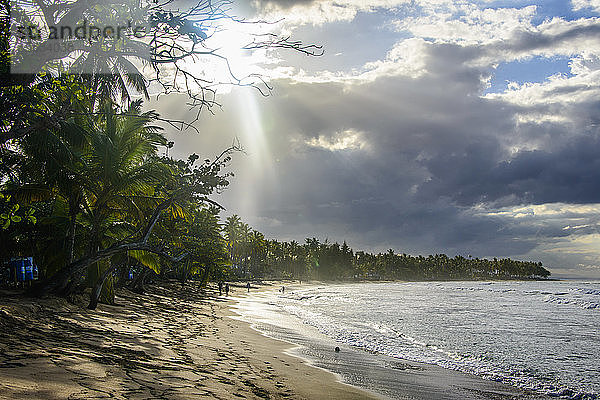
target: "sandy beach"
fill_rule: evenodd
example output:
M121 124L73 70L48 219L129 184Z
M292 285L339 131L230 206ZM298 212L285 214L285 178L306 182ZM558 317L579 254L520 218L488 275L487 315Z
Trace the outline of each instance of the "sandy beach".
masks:
M246 289L235 286L229 298L218 296L213 289L202 290L194 283L190 283L182 290L178 283L164 283L156 286L149 286L146 294L140 295L124 290L119 291L116 306L101 305L95 312L57 298L41 300L3 295L0 299L0 399L186 399L203 398L226 399L371 399L379 397L369 392L340 382L338 376L288 353L295 345L263 336L237 317L231 310L234 296L244 296ZM393 361L392 368L382 368L377 363L369 364L359 351L344 352L348 367L366 378L376 373L393 392L390 397L408 399L505 399L542 398L495 382L425 364ZM259 290L275 290L270 286Z
M201 290L191 282L182 291L177 283L149 287L146 294L140 295L124 290L119 292L116 306L102 305L94 312L60 299L39 300L4 296L0 298L0 399L181 399L204 398L227 399L239 398L256 399L313 399L326 397L332 399L364 399L373 397L366 392L338 382L335 375L306 364L300 359L283 353L292 345L262 336L245 323L229 317L231 300L216 296L214 292ZM242 288L235 288L232 295L242 294Z

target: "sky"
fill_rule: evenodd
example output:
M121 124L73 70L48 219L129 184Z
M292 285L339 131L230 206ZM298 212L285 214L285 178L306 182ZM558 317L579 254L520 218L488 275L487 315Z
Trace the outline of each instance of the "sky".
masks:
M244 18L279 22L252 29L268 29L310 43L323 44L324 54L316 58L287 51L239 51L239 42L248 28L232 27L213 39L222 41L236 75L261 74L273 88L268 97L249 87L230 87L220 92L221 109L203 114L195 124L200 132L168 132L176 143L172 155L182 158L193 152L209 158L238 138L246 153L235 155L230 169L236 174L227 190L217 198L227 209L224 216L235 214L268 237L303 242L307 236L348 243L352 248L378 252L391 248L400 253L501 257L540 261L558 277L600 277L600 0L497 1L409 0L256 0L237 3L233 11ZM149 105L170 118L190 118L183 95L168 95Z

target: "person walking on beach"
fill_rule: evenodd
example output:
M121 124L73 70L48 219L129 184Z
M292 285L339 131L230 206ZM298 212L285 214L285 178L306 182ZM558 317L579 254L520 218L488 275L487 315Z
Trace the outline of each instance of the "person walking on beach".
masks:
M247 283L247 291L249 294L250 290L250 285L251 287L249 280Z
M218 282L219 296L223 295L222 294L223 286L223 282L221 281Z
M227 297L229 293L229 285L228 282L225 286L225 291Z

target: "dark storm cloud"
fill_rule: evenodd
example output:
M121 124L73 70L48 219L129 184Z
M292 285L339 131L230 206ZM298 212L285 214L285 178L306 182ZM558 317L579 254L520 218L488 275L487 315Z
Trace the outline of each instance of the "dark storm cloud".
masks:
M349 240L356 245L370 248L391 247L411 253L439 251L481 254L490 241L496 242L496 254L511 254L524 252L533 247L533 243L513 240L514 234L504 229L498 221L468 214L454 205L448 195L437 195L419 200L412 191L432 173L417 159L423 154L434 158L449 151L459 151L469 143L488 143L488 158L499 157L496 135L511 127L510 118L492 118L499 113L495 104L472 96L470 100L463 94L478 90L478 83L472 83L473 76L453 74L453 92L441 94L437 91L447 76L425 77L417 82L409 78L382 78L374 82L349 89L339 83L307 84L289 84L278 81L275 95L261 103L264 115L269 116L271 129L266 132L272 153L281 161L277 164L277 183L253 176L252 193L241 192L235 180L230 190L224 194L224 203L235 211L248 196L253 197L257 205L256 217L281 221L278 227L255 226L270 235L300 239L306 236L328 237L332 240ZM305 143L321 135L334 137L336 132L350 128L363 132L367 147L360 150L331 151L310 146ZM232 102L225 105L225 112L201 122L205 132L231 132L226 139L213 136L212 141L224 146L239 129L230 116L244 113L244 106ZM183 137L176 142L188 152L194 148L187 140L206 152L211 144Z
M596 135L577 137L563 147L551 152L538 150L532 151L522 151L507 161L498 161L488 157L489 153L488 149L471 146L464 153L442 155L425 163L433 178L420 188L420 195L425 199L442 195L449 196L461 205L472 205L482 202L490 202L505 198L509 199L514 204L539 204L559 202L575 204L600 203L600 138Z
M549 32L550 29L538 31L523 29L514 33L511 38L486 44L475 44L467 46L457 43L437 44L430 49L432 56L429 61L433 63L427 67L441 67L467 71L463 69L465 63L482 61L489 62L528 58L535 55L551 53L562 47L564 52L574 54L587 48L579 48L579 43L585 43L589 46L597 46L600 41L600 21L595 21L586 25L561 26L560 33Z
M381 249L383 243L399 250L413 253L442 251L451 254L474 254L480 256L504 256L524 254L535 248L543 238L560 238L568 235L561 220L539 226L527 220L512 222L505 217L491 217L472 213L468 207L482 201L502 201L504 206L519 204L531 200L537 203L560 201L577 204L599 200L599 140L582 136L570 137L561 126L532 126L516 133L514 115L520 108L499 102L468 95L479 85L465 72L465 81L461 83L460 74L454 74L450 92L434 95L436 86L444 84L445 75L434 79L430 75L418 82L404 81L400 78L387 78L344 92L337 84L295 85L293 92L283 91L284 85L278 87L283 97L277 100L276 110L289 118L279 121L278 126L302 133L307 140L343 127L365 130L370 150L333 152L313 149L306 150L302 157L292 156L285 160L280 170L285 187L280 205L303 211L282 215L278 206L263 214L283 220L282 233L295 225L307 229L328 220L336 228L327 236ZM559 136L564 144L549 150L522 152L511 158L503 148L502 142L512 135L542 138L549 134ZM335 107L341 97L344 107Z
M499 99L481 98L482 79L490 73L486 68L465 65L486 55L482 48L432 44L427 47L427 73L420 77L382 76L370 82L347 84L337 82L303 83L282 80L276 81L273 96L265 99L257 97L262 115L265 139L275 163L274 179L267 174L254 174L243 156L237 156L233 165L238 175L220 200L232 212L237 212L250 197L255 205L251 215L241 215L256 228L277 238L301 240L308 235L348 242L359 248L382 250L390 247L413 254L442 252L478 256L518 256L530 252L542 242L566 237L565 221L569 216L541 221L535 216L514 218L484 210L523 204L557 202L576 204L600 202L600 136L593 124L600 118L598 102L518 106ZM224 111L214 116L204 115L199 123L204 134L177 136L175 151L182 155L195 151L204 156L215 154L239 135L248 118L246 105L224 95ZM538 112L569 116L571 123L517 123L517 114ZM332 143L346 131L358 132L364 147L332 150L318 147L319 143ZM178 99L171 104L161 103L161 111L177 117L184 112ZM513 143L537 143L537 150L510 152ZM589 85L555 90L552 94L590 90ZM481 203L487 206L483 211L471 207ZM520 48L531 48L532 44L522 44ZM241 185L247 179L251 185Z
M468 206L483 202L499 202L503 205L522 204L539 204L557 202L575 204L600 203L600 131L598 127L600 102L592 100L575 103L554 101L529 107L508 106L501 101L493 104L508 113L503 115L513 121L516 113L524 113L569 116L571 123L522 123L496 132L490 136L480 135L479 140L468 142L462 151L448 151L423 160L423 165L431 174L431 179L419 187L419 196L425 199L437 196L449 196L459 205ZM510 136L511 132L526 142L539 143L539 149L534 151L522 150L508 157L501 150L500 141ZM569 94L573 95L598 90L593 85L577 85L560 87L547 92L548 96ZM480 127L488 129L493 120L504 117L500 113Z
M524 52L542 49L548 49L555 48L566 43L572 43L575 41L583 39L597 38L600 33L600 24L596 23L588 26L575 26L561 33L555 34L549 34L541 32L534 32L524 31L519 34L509 42L500 44L490 47L490 51L505 50Z

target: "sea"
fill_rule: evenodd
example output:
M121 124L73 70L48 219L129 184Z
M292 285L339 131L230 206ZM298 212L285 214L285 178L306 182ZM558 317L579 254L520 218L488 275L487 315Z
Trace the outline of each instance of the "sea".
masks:
M387 398L398 398L402 387L394 387L394 365L432 365L521 389L549 397L576 399L600 399L600 281L565 281L416 282L286 285L285 290L258 292L239 299L235 311L263 334L298 345L293 352L316 366L330 370L338 375L342 381L358 386ZM340 361L342 354L352 354L352 363L377 367L381 372L369 374L370 368L354 368ZM336 346L342 353L333 351Z

